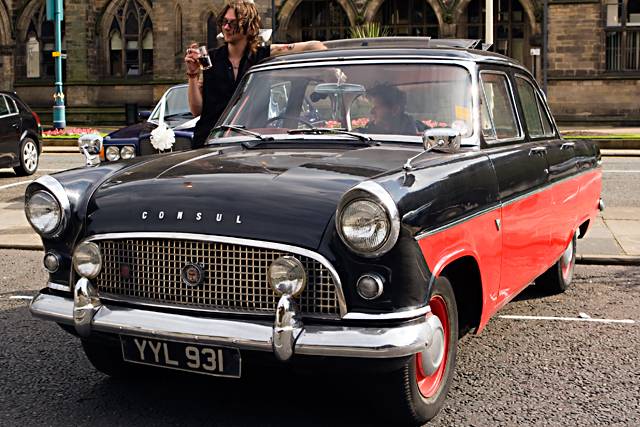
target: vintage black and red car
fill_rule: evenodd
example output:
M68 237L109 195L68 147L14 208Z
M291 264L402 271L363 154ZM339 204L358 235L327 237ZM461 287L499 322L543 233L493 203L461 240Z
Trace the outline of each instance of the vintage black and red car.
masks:
M327 42L328 50L272 58L250 69L204 149L92 166L38 178L26 191L26 216L43 239L49 282L30 304L32 315L58 323L80 337L85 353L97 369L110 375L131 375L140 364L238 378L248 363L318 363L318 369L347 365L374 370L375 399L395 421L424 422L438 414L453 378L458 338L464 333L482 331L493 314L533 282L551 292L563 292L572 282L577 238L584 236L602 204L600 154L596 144L562 140L536 81L526 69L506 57L487 52L445 46L436 40L404 39Z

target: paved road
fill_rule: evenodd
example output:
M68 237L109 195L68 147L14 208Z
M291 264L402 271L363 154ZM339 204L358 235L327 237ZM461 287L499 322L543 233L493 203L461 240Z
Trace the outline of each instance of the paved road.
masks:
M362 386L364 380L345 376L294 374L281 371L256 371L249 377L238 381L164 375L145 382L111 380L94 370L85 358L77 340L53 324L31 319L24 301L9 298L18 295L33 295L47 277L40 267L41 253L34 251L0 250L0 375L0 419L3 425L37 425L66 426L161 425L278 426L373 425L381 418L368 408L372 406L384 411L384 403ZM433 421L434 426L470 425L479 426L551 425L599 426L603 425L640 426L640 310L640 269L636 267L611 267L577 266L575 287L562 296L542 297L532 288L502 310L501 315L578 317L581 312L598 319L632 319L634 324L552 320L519 320L495 317L480 336L465 336L460 345L458 366L454 384L443 412Z

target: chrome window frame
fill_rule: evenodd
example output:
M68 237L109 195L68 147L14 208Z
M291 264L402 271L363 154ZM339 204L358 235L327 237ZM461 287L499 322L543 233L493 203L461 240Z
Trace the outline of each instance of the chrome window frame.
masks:
M550 115L547 109L546 102L540 97L539 90L526 75L519 73L515 73L514 78L522 80L531 86L535 98L537 102L537 108L543 130L544 132L544 124L541 122L544 120L543 113L540 108L541 105L544 109L544 114L546 117L550 127L553 133L538 135L533 135L529 132L529 128L527 126L527 130L529 134L529 138L532 140L548 139L556 136L556 132L553 121L550 119ZM519 98L522 99L520 96L520 92L518 91ZM516 86L517 88L517 81ZM526 123L526 116L525 121Z
M368 56L358 57L338 57L325 59L299 60L283 62L268 63L252 67L243 78L248 79L255 73L281 69L323 67L327 66L340 67L355 65L369 65L392 64L396 65L413 64L436 65L456 66L464 68L470 74L471 90L471 117L472 135L462 138L461 145L468 146L480 147L480 130L479 97L478 93L479 83L477 69L477 62L471 58L467 59L454 59L436 56L431 57L419 56L378 56L374 57ZM221 118L226 119L231 107L230 103ZM244 89L246 83L241 85Z
M501 75L506 78L509 95L516 124L518 128L519 136L515 137L498 139L495 129L495 125L493 115L491 115L491 120L494 130L494 134L496 135L496 139L485 139L485 142L490 146L513 142L519 142L525 140L525 133L523 129L522 123L515 99L513 87L509 74L504 71L496 70L481 70L479 73L479 90L482 90L482 95L486 104L486 95L482 81L482 74L488 74Z

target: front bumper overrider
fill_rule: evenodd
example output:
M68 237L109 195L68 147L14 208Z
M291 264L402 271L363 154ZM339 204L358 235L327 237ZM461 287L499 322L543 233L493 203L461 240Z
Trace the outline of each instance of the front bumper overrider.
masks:
M235 347L240 349L273 352L279 360L285 361L297 355L374 358L393 358L439 350L438 333L443 330L440 320L431 314L423 315L391 326L351 325L347 326L338 324L305 325L295 311L295 301L281 300L275 322L223 319L157 311L113 305L100 301L89 281L82 279L75 285L73 298L44 292L38 294L31 302L30 309L33 316L74 327L80 336L89 337L93 331L122 335L128 335L169 340Z

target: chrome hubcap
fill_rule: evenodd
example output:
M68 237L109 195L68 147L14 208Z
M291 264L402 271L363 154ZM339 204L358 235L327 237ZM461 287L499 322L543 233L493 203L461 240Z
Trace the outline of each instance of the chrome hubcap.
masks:
M33 171L37 167L38 159L38 155L37 148L33 142L29 141L24 145L23 152L23 160L25 167L28 171Z
M429 317L428 322L434 332L432 337L432 341L421 354L422 364L422 369L425 375L433 375L438 369L442 363L445 353L445 338L443 326L439 318L435 315Z
M562 275L565 282L569 283L572 279L573 274L574 256L574 244L572 239L563 254L560 261L562 271Z

